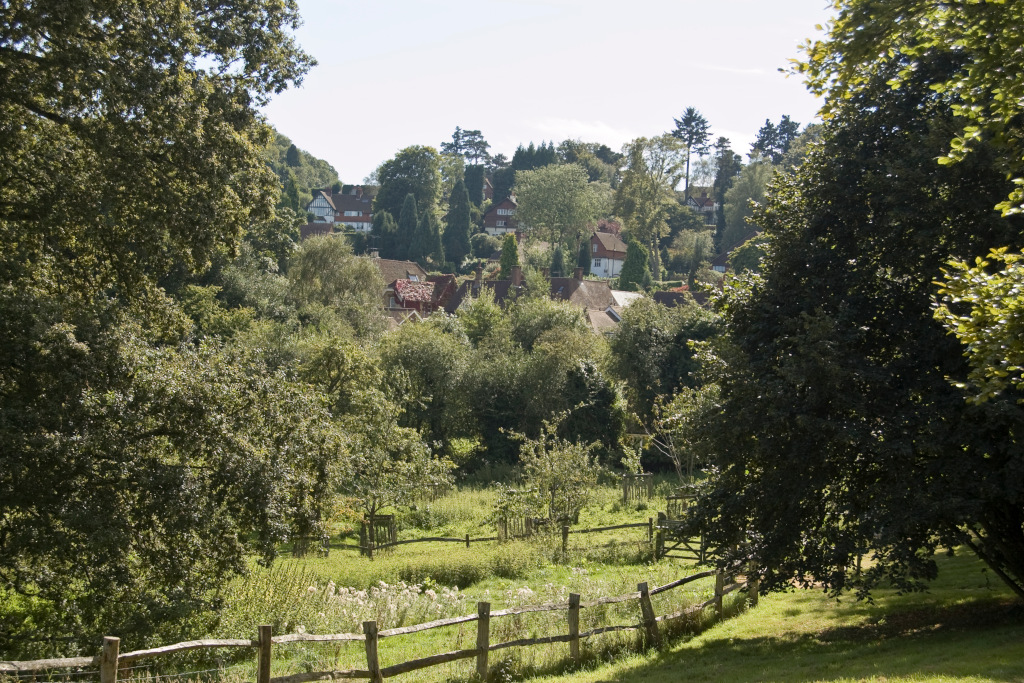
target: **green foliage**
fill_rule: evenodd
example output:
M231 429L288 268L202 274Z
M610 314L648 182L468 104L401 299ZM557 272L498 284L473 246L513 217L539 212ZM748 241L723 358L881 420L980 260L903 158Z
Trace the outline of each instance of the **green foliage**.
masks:
M470 239L473 256L479 259L487 259L502 248L502 240L485 232L481 232L473 235Z
M762 157L775 165L781 164L791 145L798 135L799 131L799 124L791 120L788 115L783 115L778 125L774 124L768 119L758 132L755 141L751 147L751 155L755 157Z
M710 152L710 134L709 125L705 117L693 107L688 107L680 119L674 119L676 126L671 135L683 142L686 147L685 191L688 197L689 191L690 167L691 156L695 153L701 158Z
M546 507L549 519L564 523L575 522L591 495L591 489L596 485L600 467L592 453L597 444L593 442L586 444L566 440L557 436L558 420L553 423L545 422L538 437L533 439L518 435L521 440L520 457L526 486L535 489Z
M792 177L777 178L756 218L769 240L760 276L736 278L724 302L727 342L715 347L708 363L721 390L720 408L708 416L706 432L717 470L693 518L724 543L752 533L751 554L766 568L765 585L779 587L815 581L835 593L850 588L865 593L885 581L906 591L935 576L935 546L968 543L1008 585L1024 596L1024 556L1022 502L1019 407L1007 396L971 406L947 378L963 379L971 371L961 347L933 317L934 282L949 261L1007 244L1019 249L1022 226L991 209L1009 191L1005 175L992 152L979 149L955 165L935 165L957 124L949 97L934 88L959 71L962 56L936 48L923 59L900 58L834 102L820 142ZM873 559L860 573L849 570L864 553ZM872 24L869 32L896 29Z
M826 114L835 113L844 99L871 90L880 74L884 74L895 88L913 84L918 77L915 60L927 60L934 53L955 45L958 59L953 68L931 82L932 89L943 95L958 118L947 148L936 156L941 164L965 159L968 154L977 151L995 155L994 163L1014 180L1007 197L998 207L1008 214L1020 212L1024 201L1024 182L1020 179L1024 164L1024 130L1018 123L1024 108L1024 85L1016 75L1021 70L1024 40L1018 28L1024 23L1024 8L1013 2L973 2L955 5L899 0L881 6L866 0L842 0L835 3L838 14L830 24L824 38L805 44L806 61L796 64L796 70L804 75L810 88L818 94L827 94Z
M612 369L620 380L625 382L630 405L643 418L651 415L659 396L672 396L684 387L696 387L702 384L702 363L691 346L691 342L711 340L720 332L720 324L716 315L694 304L667 308L645 298L634 302L623 311L623 317L610 343Z
M650 285L651 279L647 250L635 239L630 234L627 240L627 252L618 281L618 288L627 291L636 291Z
M410 192L405 198L397 223L395 259L408 260L415 258L415 244L417 232L419 225L419 216L415 196Z
M565 261L561 245L557 245L553 251L550 269L551 277L566 277L566 272Z
M741 273L749 271L758 272L760 268L760 262L766 255L765 248L767 244L767 240L762 237L755 237L748 240L731 252L730 257L730 264L733 270L737 273Z
M442 195L441 156L433 147L411 146L399 151L394 158L384 162L377 170L377 181L380 187L373 204L374 212L387 211L393 216L399 216L404 209L407 195L412 194L420 211L438 214L438 208Z
M685 173L684 143L671 135L666 134L656 138L638 138L627 144L624 149L627 159L627 166L615 195L614 213L622 218L625 226L634 239L646 248L650 260L649 269L660 279L660 240L668 231L667 220L670 206L676 203L674 190ZM630 276L627 281L638 284L643 281Z
M383 331L383 321L379 311L381 294L384 285L378 268L368 259L354 256L347 241L329 236L316 236L304 240L294 255L288 273L290 295L295 301L301 314L312 319L335 315L345 322L359 338L373 336Z
M303 216L306 205L312 200L312 192L317 189L326 188L336 184L340 187L336 170L327 162L297 148L288 138L275 130L272 133L272 139L265 150L265 156L270 167L278 177L282 190L281 200L278 204L279 208L287 208Z
M752 218L755 205L764 201L766 189L775 172L775 167L765 161L754 161L744 167L730 188L725 194L724 214L725 218L725 226L720 243L722 251L729 251L752 237L756 229L748 220Z
M502 279L511 279L512 268L519 265L518 243L514 234L508 233L503 240L500 260L501 276Z
M556 245L567 245L575 254L586 232L588 224L595 221L601 201L589 183L589 177L583 168L574 164L555 165L551 164L532 170L517 171L515 183L517 204L516 217L520 224L533 234Z
M986 259L977 258L973 266L961 261L950 262L939 290L942 303L936 308L935 317L964 345L970 368L967 382L958 382L956 386L969 391L969 400L978 404L996 398L1008 389L1021 390L1024 361L1024 310L1021 285L1023 281L1020 254L1007 253L1006 247L992 250ZM1000 270L992 272L992 265L1000 266Z
M374 212L371 235L377 246L381 258L390 259L398 258L399 249L398 226L393 217L389 212L383 210Z
M471 228L470 197L465 184L460 180L455 186L450 198L447 220L443 238L444 252L448 260L452 262L457 270L460 269L465 259L470 253L470 238Z
M592 263L591 256L591 249L589 241L583 241L580 246L576 266L583 269L583 273L586 277L591 274L591 267Z
M714 245L713 232L709 230L700 232L688 231L680 232L672 242L672 259L669 266L672 271L688 277L692 282L701 266L707 266L714 254Z
M485 167L481 165L473 165L465 167L464 180L465 187L468 193L468 198L474 205L479 207L484 202L484 189Z

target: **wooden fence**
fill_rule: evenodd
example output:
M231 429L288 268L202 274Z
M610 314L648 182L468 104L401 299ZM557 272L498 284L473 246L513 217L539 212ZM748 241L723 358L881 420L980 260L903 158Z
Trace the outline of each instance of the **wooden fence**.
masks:
M505 540L501 535L497 536L472 538L468 533L463 537L427 537L382 543L378 544L371 542L357 544L339 544L338 547L359 550L361 554L366 555L371 559L380 551L399 546L419 543L436 542L461 543L468 549L472 543L492 542ZM585 529L572 529L568 526L562 526L562 540L564 552L568 550L568 536L574 534L585 534L632 528L644 528L648 530L647 537L649 543L654 541L654 518L649 518L647 522L643 522Z
M726 575L714 570L707 570L649 590L648 583L639 583L636 592L584 602L579 594L570 594L568 602L492 610L489 602L478 602L476 614L443 619L406 627L379 630L376 621L364 621L362 634L345 633L325 635L303 634L272 635L272 626L260 626L257 639L199 640L120 654L118 637L104 637L101 653L93 657L0 662L0 675L94 666L98 665L101 683L116 683L119 666L143 659L198 649L221 648L251 648L257 650L257 683L298 683L345 678L368 679L376 683L401 674L462 659L476 658L476 672L483 678L487 673L489 653L502 649L554 643L568 643L568 655L574 659L580 658L580 641L604 633L620 631L641 631L648 645L661 646L659 624L697 613L713 605L719 617L724 614L723 596L744 586L748 587L751 604L756 606L759 588L756 579L726 585ZM336 643L361 640L364 644L367 668L338 671L309 672L271 678L271 665L274 645L302 642L321 643ZM380 667L379 648L381 640L474 621L477 625L476 647L438 654L385 667ZM565 611L568 633L496 643L490 641L491 619L521 614L553 611ZM656 617L651 601L651 596L712 576L716 578L714 595L708 600L672 613ZM642 621L634 624L604 626L584 632L579 631L580 609L633 601L639 601Z
M622 485L622 500L623 504L637 503L644 500L650 500L653 496L653 473L643 473L641 474L624 474L621 479Z

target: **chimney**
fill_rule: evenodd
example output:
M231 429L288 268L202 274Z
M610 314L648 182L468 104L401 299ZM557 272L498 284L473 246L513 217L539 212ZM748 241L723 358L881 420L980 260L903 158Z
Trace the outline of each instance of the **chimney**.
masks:
M512 267L511 272L511 281L513 286L517 287L522 284L522 271L521 266L517 265Z
M475 283L479 284L482 281L483 265L478 263L475 270Z
M574 272L574 279L578 281L583 280L583 267L577 267Z

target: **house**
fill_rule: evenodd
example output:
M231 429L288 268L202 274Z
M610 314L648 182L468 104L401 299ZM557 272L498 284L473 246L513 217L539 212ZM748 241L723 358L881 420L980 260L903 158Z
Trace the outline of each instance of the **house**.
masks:
M601 278L611 278L619 275L626 256L627 245L616 235L611 233L598 231L593 234L590 240L591 274Z
M393 281L390 286L388 298L389 310L394 310L398 309L417 312L419 318L425 317L442 308L455 293L457 289L456 279L454 275L429 276L425 282L406 279Z
M361 187L354 187L348 193L340 192L334 192L331 188L314 190L312 200L306 205L306 212L314 215L314 222L321 223L341 224L360 232L369 232L372 227L372 199Z
M710 300L710 295L704 291L690 291L688 285L684 285L673 290L653 292L652 298L655 302L670 308L689 305L693 303L705 307L709 306Z
M701 197L697 198L691 196L686 198L686 206L690 208L702 216L704 225L710 227L715 226L717 222L716 209L717 211L717 205L712 197L708 197L707 191L702 191Z
M487 233L493 236L497 236L516 231L518 223L515 217L517 206L514 197L509 197L498 203L491 206L489 210L484 214L483 219L484 228Z
M721 273L725 273L729 264L730 253L724 252L715 257L711 262L712 269L717 272Z
M600 280L587 280L583 278L583 268L576 268L573 277L556 277L548 278L549 293L550 299L566 301L582 308L593 331L600 334L606 334L617 325L619 318L618 313L613 309L618 305L607 282ZM495 302L504 307L520 292L524 291L526 286L520 266L515 266L509 279L484 281L482 277L483 267L477 267L475 279L464 281L444 307L447 313L453 313L467 300L477 298L485 287L493 292Z

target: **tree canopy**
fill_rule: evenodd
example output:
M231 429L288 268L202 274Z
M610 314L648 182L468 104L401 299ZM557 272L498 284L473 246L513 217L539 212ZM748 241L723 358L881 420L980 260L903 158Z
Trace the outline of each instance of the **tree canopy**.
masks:
M556 244L567 245L573 253L577 253L589 223L595 220L599 211L600 201L590 184L586 170L575 164L552 164L533 170L516 172L517 219L520 225Z
M433 147L417 146L406 147L397 153L395 157L382 163L377 172L377 178L380 188L374 200L374 212L386 210L393 216L400 216L407 194L413 194L419 211L427 211L437 214L442 195L441 157Z

